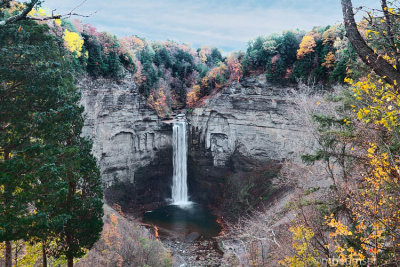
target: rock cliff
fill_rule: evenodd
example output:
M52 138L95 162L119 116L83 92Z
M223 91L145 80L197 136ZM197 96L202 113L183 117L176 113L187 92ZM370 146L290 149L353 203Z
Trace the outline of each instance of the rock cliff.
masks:
M293 153L299 139L302 135L302 127L293 119L290 111L293 104L293 100L290 95L292 88L276 87L268 84L262 76L258 78L249 78L240 83L236 83L209 99L203 107L194 109L188 117L191 123L192 137L191 143L195 147L203 147L211 152L214 166L224 166L236 150L245 156L263 161L274 160L282 160L288 158Z
M101 170L103 182L107 188L116 181L127 182L133 182L140 169L151 164L163 150L170 150L172 130L170 126L161 122L156 113L156 112L147 107L144 98L140 96L132 80L128 78L120 84L102 79L95 80L89 79L84 79L80 82L80 86L82 93L82 98L81 102L85 109L86 118L83 134L92 137L93 141L93 152L98 160Z
M189 189L192 200L210 204L220 203L223 197L223 190L227 183L227 179L240 181L243 177L254 176L262 182L265 176L259 170L272 169L278 170L276 163L290 157L303 133L301 126L292 119L290 108L293 104L290 94L292 88L282 88L269 85L262 77L250 78L226 88L208 99L204 105L187 112L189 124L189 149L188 170ZM172 127L161 120L154 111L147 107L144 99L138 92L132 80L128 78L119 84L106 80L83 79L80 84L82 91L82 103L85 108L86 117L84 134L92 137L94 142L93 151L98 160L101 170L104 185L107 189L117 184L107 196L111 196L116 203L123 199L128 206L143 205L150 203L164 202L170 195L170 188L172 180ZM236 187L242 187L239 181ZM275 174L267 174L269 178Z

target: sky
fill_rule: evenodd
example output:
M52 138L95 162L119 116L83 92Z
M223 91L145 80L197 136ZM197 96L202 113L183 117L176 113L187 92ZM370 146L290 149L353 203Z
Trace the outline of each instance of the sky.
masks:
M85 0L46 0L44 6L50 9L57 9L58 13L64 14L77 7L75 12L91 16L87 18L79 18L85 23L90 23L100 31L107 31L118 36L135 35L151 40L159 41L172 40L182 43L186 43L196 48L206 45L219 48L226 53L246 49L248 41L260 35L267 35L293 29L310 30L315 26L321 26L330 25L342 22L342 17L340 0L211 0ZM369 6L377 4L378 0L352 0L355 7L362 5Z

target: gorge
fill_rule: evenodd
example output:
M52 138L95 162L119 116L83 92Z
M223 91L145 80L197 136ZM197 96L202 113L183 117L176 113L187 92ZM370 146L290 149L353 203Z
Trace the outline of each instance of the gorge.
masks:
M226 88L208 101L204 106L187 113L188 127L188 182L189 190L195 186L198 192L191 196L194 202L209 204L217 203L223 189L224 177L256 171L257 166L276 164L290 157L295 152L303 138L302 127L293 118L289 111L292 104L290 93L293 88L275 87L268 84L263 77L250 78ZM129 78L120 84L99 79L95 81L88 79L81 83L82 93L82 102L86 111L86 121L84 133L94 139L94 153L100 164L104 185L111 190L120 183L127 183L136 193L129 201L138 205L147 205L151 203L161 203L170 198L173 174L172 149L172 125L161 120L154 111L146 106L145 101L137 92L134 83L129 83Z
M259 200L251 197L253 195L272 200L279 193L272 185L272 180L277 174L283 161L292 157L303 147L305 129L294 118L290 110L293 105L292 92L296 88L272 86L261 76L254 78L249 78L224 89L207 101L205 105L186 112L188 132L187 137L187 182L191 200L212 211L217 217L237 218L237 214L247 209L249 204L256 205ZM110 205L116 203L121 206L124 212L132 212L141 217L145 211L153 210L158 211L152 215L160 219L160 213L170 212L159 208L165 207L171 198L176 202L186 201L184 190L174 191L173 180L185 172L185 167L175 161L185 153L174 155L174 143L185 141L182 135L179 142L176 130L184 128L182 121L173 124L158 117L155 111L146 106L145 101L128 78L123 83L87 79L80 84L83 92L82 101L86 111L85 134L92 136L94 143L94 152L100 164L105 190L106 199ZM202 233L201 229L190 228L185 234ZM217 229L213 226L205 230ZM179 167L174 171L174 164ZM205 216L208 220L213 217Z
M100 31L90 24L91 16L75 13L84 3L64 15L43 5L50 0L5 1L0 5L0 266L122 266L175 267L204 266L397 266L400 262L400 140L400 55L399 49L400 9L396 2L382 0L379 8L371 3L355 8L351 0L342 0L336 7L343 15L343 23L325 25L334 21L334 4L302 3L291 11L281 1L282 13L276 12L273 2L247 6L247 0L238 4L207 1L195 8L187 8L192 3L129 3L96 5L105 12L118 7L118 13L96 18ZM169 17L140 18L137 7L141 4L147 6L145 13L160 10ZM150 37L152 30L139 28L151 24L162 30L162 35ZM117 24L127 9L130 14L127 24ZM202 40L196 43L185 42L191 33ZM293 22L293 30L277 29ZM246 21L244 14L256 19L253 24ZM226 45L214 43L220 36ZM244 46L229 47L239 40ZM182 38L175 36L173 31L181 32ZM115 33L102 31L108 27ZM186 25L179 27L180 18Z

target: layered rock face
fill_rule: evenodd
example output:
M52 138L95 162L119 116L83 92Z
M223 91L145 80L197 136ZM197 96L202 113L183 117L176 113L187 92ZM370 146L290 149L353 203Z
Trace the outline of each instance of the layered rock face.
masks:
M291 88L281 88L268 85L262 77L250 78L226 88L217 94L209 98L204 106L188 112L189 130L189 147L188 170L189 193L194 201L210 204L221 203L226 179L237 180L250 176L261 177L260 170L271 168L278 162L291 156L303 134L301 126L293 120L290 110L293 104L290 94ZM83 79L80 84L82 91L82 103L85 108L86 117L84 134L92 137L94 142L93 151L99 163L105 188L117 184L121 184L114 188L109 195L117 199L125 199L130 206L164 202L170 195L172 179L172 127L160 120L155 112L146 106L145 100L138 92L132 80L127 78L121 84L101 79L95 80ZM124 192L117 196L120 191Z
M272 178L276 176L280 169L279 163L294 156L299 152L299 147L304 147L304 127L301 122L294 120L293 88L271 86L265 81L265 77L261 76L256 78L248 78L225 89L208 99L203 107L196 108L187 116L190 123L189 146L189 187L200 193L194 194L195 200L207 203L218 202L226 209L236 208L239 204L224 203L228 198L228 202L241 201L248 202L239 196L237 200L235 194L240 194L244 187L252 188L249 193L260 194L264 197L273 195L274 191L270 185ZM229 191L233 192L232 196L225 195Z
M96 80L84 79L79 83L82 90L82 98L81 102L85 109L86 117L83 134L93 138L93 152L98 160L101 170L103 182L107 188L115 182L134 182L136 175L144 175L141 170L144 166L148 166L157 159L159 155L163 154L164 161L160 161L158 165L173 165L165 154L170 155L172 129L169 125L162 123L155 112L146 106L145 99L138 92L132 80L127 78L121 84L101 79ZM158 166L154 166L146 175L151 175L151 171L157 172ZM164 169L167 173L171 169L172 167Z
M192 137L191 144L195 147L202 147L211 152L214 166L225 166L235 151L247 157L263 161L276 160L280 161L289 158L294 151L303 135L301 125L292 118L291 109L293 105L293 99L290 95L292 88L277 87L268 85L263 77L247 79L240 83L236 83L209 99L203 108L195 108L189 117L191 123Z

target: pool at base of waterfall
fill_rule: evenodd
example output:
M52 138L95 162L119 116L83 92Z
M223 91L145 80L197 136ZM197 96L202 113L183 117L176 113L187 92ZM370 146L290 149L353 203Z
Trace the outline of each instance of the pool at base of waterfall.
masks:
M145 213L143 217L143 222L149 224L157 226L160 236L170 237L189 242L199 239L209 239L218 235L222 228L217 222L217 216L212 215L210 211L201 205L193 203L192 204L183 206L173 205L165 206Z

